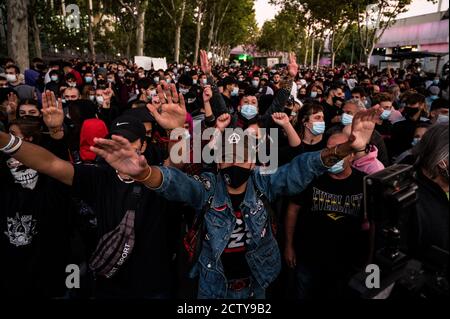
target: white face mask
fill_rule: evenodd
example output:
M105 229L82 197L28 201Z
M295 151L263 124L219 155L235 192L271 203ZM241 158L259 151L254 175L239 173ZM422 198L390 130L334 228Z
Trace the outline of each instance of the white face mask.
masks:
M76 82L68 82L69 87L76 87Z
M96 100L99 105L103 105L104 100L103 96L96 96Z
M17 76L13 74L6 74L6 78L9 83L13 83L17 81Z
M6 163L12 174L16 183L20 184L24 188L33 190L37 183L39 177L38 172L32 169L26 167L20 162L13 158L9 158Z

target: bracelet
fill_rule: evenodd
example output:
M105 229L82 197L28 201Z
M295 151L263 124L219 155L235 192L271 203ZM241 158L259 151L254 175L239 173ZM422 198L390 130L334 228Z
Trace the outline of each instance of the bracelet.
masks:
M23 143L23 140L20 138L16 137L15 136L16 140L18 140L17 144L16 144L11 148L9 150L3 151L6 155L7 154L11 155L15 153L19 150Z
M367 154L369 154L371 149L371 144L367 144L365 148L360 150L356 150L354 151L355 153L364 152Z
M9 149L13 146L16 141L16 137L14 135L10 134L8 135L10 135L10 139L7 145L2 148L0 148L0 151L3 152L7 151Z
M143 179L134 179L134 181L138 182L143 183L148 180L151 176L152 172L152 170L150 166L148 166L149 170L149 171L145 178Z
M50 133L51 134L55 134L59 132L64 131L64 128L62 127L58 127L60 128L53 129L49 129Z

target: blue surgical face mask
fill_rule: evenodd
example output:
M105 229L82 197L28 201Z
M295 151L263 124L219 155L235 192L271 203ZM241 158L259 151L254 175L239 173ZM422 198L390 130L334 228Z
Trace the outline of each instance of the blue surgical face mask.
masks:
M240 112L242 116L248 120L253 119L258 114L258 110L256 106L249 104L245 104L241 107L241 111Z
M447 115L439 114L437 119L437 123L439 124L444 123L448 123L449 121L449 116Z
M312 134L316 136L324 133L325 131L325 122L313 122L312 128L309 128Z
M194 82L192 82L194 86L195 85L197 84L197 80L195 79L191 80Z
M386 120L389 119L390 116L392 112L391 110L384 110L380 116L380 117L382 120Z
M202 79L202 83L203 85L207 85L207 79Z
M310 97L314 99L315 98L317 97L317 92L311 92L310 95Z
M154 77L154 82L158 84L160 79L158 78L160 77Z
M344 160L341 160L328 169L328 172L332 174L339 174L343 172L344 170Z
M252 81L252 86L254 87L258 87L259 83L259 81L255 80Z
M179 93L180 93L184 95L188 93L189 91L189 89L183 88L179 88Z
M57 82L59 77L57 75L53 75L52 77L51 75L51 80L55 82Z
M431 100L435 100L439 98L439 96L437 95L431 95L430 98Z
M417 145L420 141L420 138L415 137L411 143L411 144L413 147Z
M93 79L94 78L88 76L84 78L86 83L91 83Z
M341 118L341 122L344 126L351 125L353 120L353 116L346 113L343 113Z
M234 87L231 93L231 96L238 96L239 94L239 89L240 88Z

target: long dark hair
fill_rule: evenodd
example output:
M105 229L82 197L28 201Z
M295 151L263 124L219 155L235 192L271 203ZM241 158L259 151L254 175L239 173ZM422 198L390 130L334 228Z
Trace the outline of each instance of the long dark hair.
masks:
M29 117L22 117L24 118L19 118L10 122L9 127L13 125L17 125L20 129L21 133L23 134L24 138L32 138L31 142L34 144L38 144L39 145L41 140L42 126L41 120L37 118Z
M317 103L311 102L307 102L309 103L304 104L300 111L298 115L297 121L296 130L302 140L304 138L305 130L305 128L304 123L308 122L311 115L321 112L325 112L323 106Z

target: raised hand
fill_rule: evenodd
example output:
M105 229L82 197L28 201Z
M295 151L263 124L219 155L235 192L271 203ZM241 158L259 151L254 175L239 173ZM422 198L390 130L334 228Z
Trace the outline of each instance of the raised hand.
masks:
M289 118L287 114L282 112L276 112L278 113L273 113L272 116L273 121L278 125L282 127L286 127L285 126L290 124Z
M209 85L205 86L205 87L203 91L203 99L204 103L205 103L209 102L213 94L212 95L212 90L210 85Z
M216 123L216 128L217 128L222 132L229 126L231 121L231 117L230 114L226 113L224 113L217 118Z
M111 140L100 138L94 138L95 146L90 147L91 151L104 158L108 163L112 167L121 173L129 176L132 178L136 178L143 175L148 169L148 165L144 156L139 154L132 146L128 140L120 136L113 135Z
M152 99L152 103L148 103L147 107L159 125L165 129L172 129L180 127L184 127L183 126L186 120L186 113L187 113L184 99L183 94L179 96L174 85L171 85L171 90L164 93L161 86L158 85L157 89L158 95L158 99Z
M200 56L201 68L202 72L206 74L207 76L211 75L211 66L209 61L208 58L207 52L204 50L200 50Z
M109 87L106 89L102 91L103 101L104 99L102 107L107 108L111 107L110 106L110 103L113 95L113 91L111 88L111 83L109 83Z
M62 127L64 119L64 113L62 107L62 103L61 98L56 99L54 92L47 90L42 95L42 108L43 120L46 126L51 130L58 129Z
M376 124L383 110L377 105L367 110L358 112L353 118L352 127L349 140L353 149L359 151L364 149L369 142L373 133Z
M291 52L290 54L289 52L289 61L288 70L289 74L293 79L298 73L298 65L296 61L296 57L295 53Z
M8 114L13 115L15 115L17 110L18 102L17 104L17 99L16 95L12 92L11 91L8 95L8 103L6 109Z

